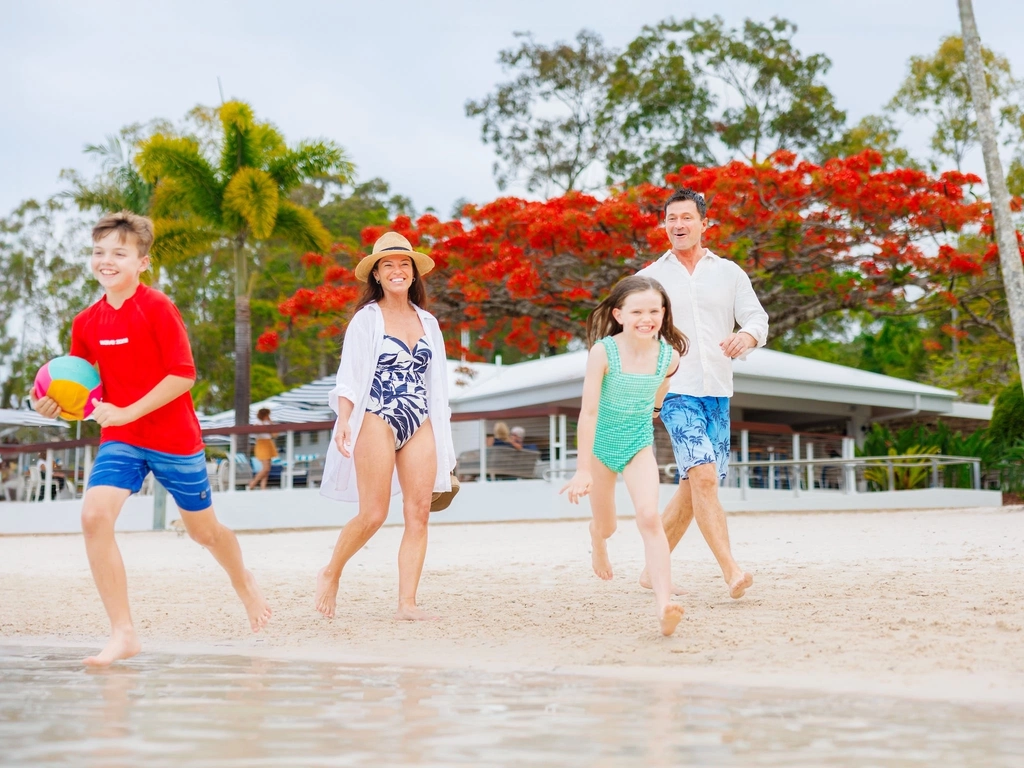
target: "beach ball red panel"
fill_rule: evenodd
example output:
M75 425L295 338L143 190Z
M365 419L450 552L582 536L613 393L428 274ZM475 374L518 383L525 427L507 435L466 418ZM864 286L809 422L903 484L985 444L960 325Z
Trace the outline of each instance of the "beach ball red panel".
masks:
M94 367L84 359L73 356L62 356L52 360L40 368L34 381L34 395L36 399L47 396L56 401L61 408L61 415L65 420L74 421L81 420L88 417L94 409L93 400L102 400L102 388L98 373Z

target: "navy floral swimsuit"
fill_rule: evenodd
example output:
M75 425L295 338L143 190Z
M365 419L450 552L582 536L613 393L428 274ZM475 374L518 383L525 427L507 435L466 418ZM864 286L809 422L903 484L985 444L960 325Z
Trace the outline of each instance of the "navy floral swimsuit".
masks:
M428 405L425 374L433 354L425 336L419 339L411 351L401 339L385 334L371 389L367 412L378 416L390 425L395 434L395 449L399 450L409 441L428 416Z

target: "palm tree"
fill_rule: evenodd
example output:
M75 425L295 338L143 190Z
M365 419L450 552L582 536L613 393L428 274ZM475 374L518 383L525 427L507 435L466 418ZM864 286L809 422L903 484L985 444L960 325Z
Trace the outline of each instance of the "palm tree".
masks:
M140 126L134 125L123 129L119 135L108 135L104 144L85 146L85 153L98 156L104 174L92 184L85 182L74 169L62 171L61 176L71 182L72 189L64 195L72 198L81 210L98 209L105 211L127 210L142 215L148 214L154 186L141 177L134 161L134 154L139 141Z
M1010 209L1010 197L998 151L997 134L990 107L990 97L983 66L980 41L974 16L972 0L958 0L967 68L992 204L992 211L1003 282L1009 309L1022 385L1024 387L1024 268Z
M157 133L141 142L136 160L141 177L154 186L150 209L157 235L152 254L157 263L184 260L221 247L230 247L233 256L235 315L235 425L249 424L251 341L250 302L250 262L258 242L279 238L304 251L328 252L332 237L313 212L289 200L288 193L306 182L328 179L346 182L354 170L342 149L330 141L305 141L290 149L277 129L269 123L257 122L248 103L231 100L217 110L222 132L215 158L208 155L194 137Z

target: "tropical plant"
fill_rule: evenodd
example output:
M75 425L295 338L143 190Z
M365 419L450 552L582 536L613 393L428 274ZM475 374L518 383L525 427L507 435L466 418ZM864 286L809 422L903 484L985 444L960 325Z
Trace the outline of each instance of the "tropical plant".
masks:
M931 463L928 459L900 458L889 462L873 464L864 469L864 478L874 490L890 490L889 473L892 472L892 490L908 490L928 486ZM924 446L912 445L901 451L890 447L885 455L892 456L918 456L925 457L938 454L940 449L936 446Z
M257 249L271 239L281 239L302 251L327 252L332 242L329 233L313 212L289 199L289 194L305 183L343 182L351 176L353 168L341 148L328 140L304 141L291 148L272 124L257 121L249 104L231 100L216 110L220 130L215 154L205 150L198 137L158 132L141 142L136 160L141 178L154 186L150 210L157 234L153 255L157 263L178 263L221 248L231 251L234 294L235 379L234 400L236 425L249 423L251 344L250 267Z

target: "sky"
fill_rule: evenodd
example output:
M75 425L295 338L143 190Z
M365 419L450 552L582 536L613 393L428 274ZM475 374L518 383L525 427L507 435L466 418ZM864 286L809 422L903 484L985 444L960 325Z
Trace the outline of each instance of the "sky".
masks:
M368 2L312 0L230 2L90 0L86 2L46 0L23 3L6 0L0 25L0 216L27 198L45 198L63 189L58 175L62 168L96 169L82 150L125 125L161 117L179 121L195 104L219 104L218 77L225 97L250 101L259 117L274 122L290 142L323 136L339 143L355 163L359 180L382 177L395 192L410 196L417 211L431 206L444 216L460 198L483 202L499 195L491 173L494 155L480 140L479 122L465 117L465 101L484 97L504 77L496 60L499 50L514 45L514 31L531 31L542 44L572 39L582 27L598 32L609 46L623 47L645 26L669 17L720 15L731 25L779 14L799 25L795 43L804 54L824 52L834 63L825 80L852 123L886 103L905 75L908 57L933 53L942 36L960 33L956 0L723 0L715 4L654 0L634 4L616 0L518 0L514 2L439 0ZM1024 3L1019 0L974 0L982 43L1009 58L1015 74L1024 77L1024 49L1018 38L1024 26ZM926 127L909 125L906 140L917 155L926 155ZM980 172L980 154L969 161Z

